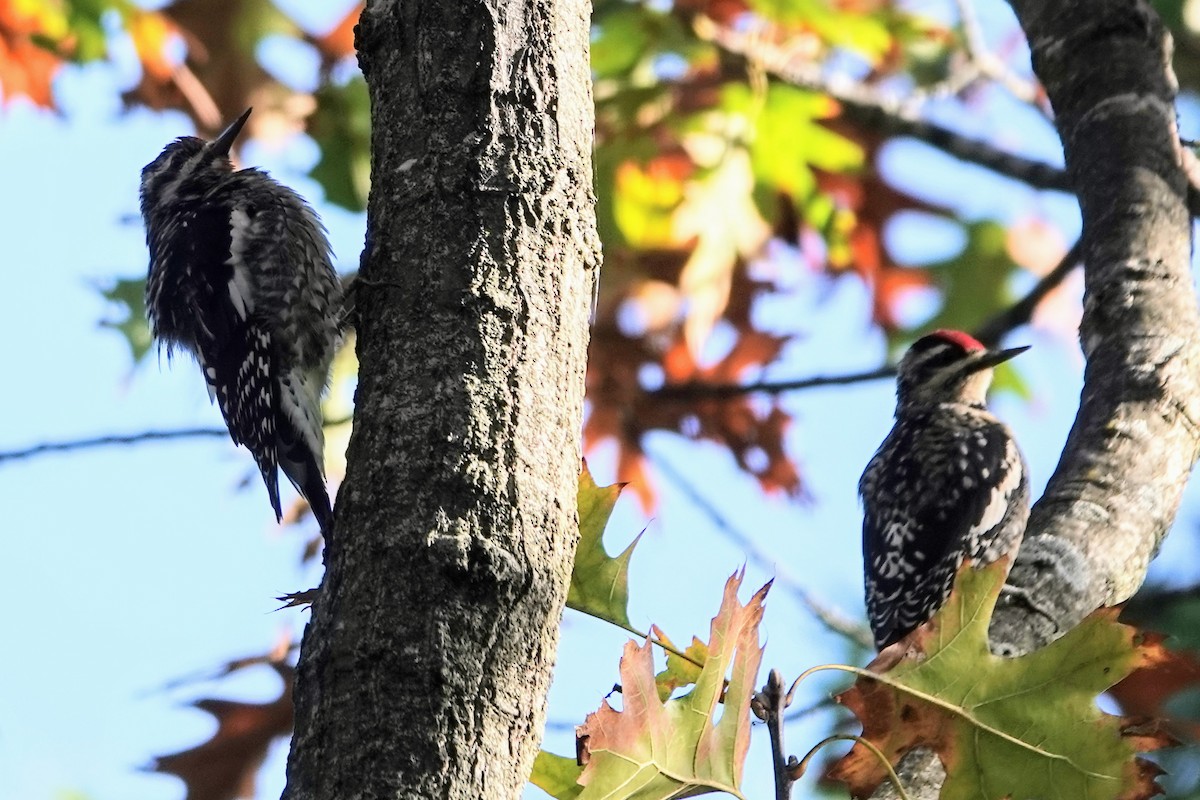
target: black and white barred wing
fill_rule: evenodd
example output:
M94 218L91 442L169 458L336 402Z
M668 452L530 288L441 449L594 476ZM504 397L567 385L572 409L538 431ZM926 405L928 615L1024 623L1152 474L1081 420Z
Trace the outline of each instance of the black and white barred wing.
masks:
M1006 427L995 422L960 428L914 425L894 430L865 471L860 487L865 506L863 542L868 614L879 648L898 640L925 621L945 602L958 568L967 556L980 565L990 563L1010 551L1023 529L1025 519L1014 519L1014 514L1027 513L1028 492L1023 461ZM904 497L891 487L904 487Z

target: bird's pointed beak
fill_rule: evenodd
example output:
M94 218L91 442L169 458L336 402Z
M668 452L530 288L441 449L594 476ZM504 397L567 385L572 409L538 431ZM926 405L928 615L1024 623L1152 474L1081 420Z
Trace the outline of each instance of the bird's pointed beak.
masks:
M977 370L988 368L992 368L1030 349L1030 346L1022 346L1014 348L1001 350L989 350L985 351L979 356L975 366Z
M212 152L219 155L228 156L233 144L246 122L252 111L252 108L248 108L215 139L211 142L210 147Z

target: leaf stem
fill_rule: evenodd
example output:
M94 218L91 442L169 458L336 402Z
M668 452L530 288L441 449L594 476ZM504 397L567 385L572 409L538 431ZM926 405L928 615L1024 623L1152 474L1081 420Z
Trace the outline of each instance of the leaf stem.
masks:
M757 699L762 709L770 736L775 784L775 800L790 800L796 780L800 773L795 772L796 762L794 756L789 758L784 756L784 741L783 724L785 711L790 702L791 692L784 693L782 674L776 669L772 669L769 673L767 682Z
M610 619L579 608L574 609L586 615L619 628L641 639L647 640L651 643L703 670L705 664L696 660L667 642L662 641L648 633L638 630L629 624Z
M902 800L911 800L898 775L885 755L870 741L860 736L848 734L833 734L818 742L800 761L795 770L798 776L804 774L810 761L822 747L837 741L852 741L860 744L874 754L885 768L894 787Z

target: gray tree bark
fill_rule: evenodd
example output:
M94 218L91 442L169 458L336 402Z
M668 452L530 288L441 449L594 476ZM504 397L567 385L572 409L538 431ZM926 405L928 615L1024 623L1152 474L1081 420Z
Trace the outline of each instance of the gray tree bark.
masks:
M591 191L592 111L588 54L590 5L586 0L373 0L361 16L357 43L372 102L373 181L357 296L359 375L355 424L323 585L303 641L295 696L296 724L284 797L293 800L372 798L518 798L536 753L575 544L575 510L589 305L599 260Z
M1191 218L1187 208L1187 182L1175 119L1175 80L1170 64L1172 46L1168 33L1147 3L1121 0L1064 3L1012 0L1032 47L1034 68L1049 94L1083 217L1085 305L1080 334L1087 365L1080 408L1058 468L1031 515L1028 532L992 632L1007 652L1027 652L1062 635L1096 607L1124 602L1137 590L1177 511L1182 492L1200 450L1200 329L1191 272Z
M1146 570L1175 516L1183 489L1200 451L1200 325L1190 269L1191 227L1183 156L1175 124L1175 87L1169 34L1146 2L1125 0L1010 0L1030 43L1034 68L1051 99L1071 181L1079 198L1083 221L1085 296L1080 335L1087 364L1079 411L1058 467L1031 514L1027 534L991 624L992 650L1009 655L1027 654L1064 634L1094 609L1126 601L1144 581ZM903 764L916 798L937 797L944 775L936 758L926 753Z

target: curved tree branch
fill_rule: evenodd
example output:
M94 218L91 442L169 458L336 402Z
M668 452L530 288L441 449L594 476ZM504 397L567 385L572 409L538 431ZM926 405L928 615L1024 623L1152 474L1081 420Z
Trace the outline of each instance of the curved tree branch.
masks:
M1070 192L1071 186L1067 173L1055 165L1014 155L921 118L907 100L889 95L873 87L847 77L826 74L821 65L797 57L785 46L778 45L755 33L722 26L702 15L694 15L690 21L699 39L711 42L728 54L745 59L776 79L793 86L824 94L837 102L846 118L873 129L917 139L964 161L975 164L1038 189Z
M1141 585L1150 560L1175 517L1184 486L1200 452L1200 326L1190 272L1189 182L1175 124L1175 80L1170 68L1171 39L1146 2L1106 0L1045 3L1040 0L1010 0L1031 44L1034 66L1052 102L1072 184L1077 187L1083 219L1085 298L1081 337L1087 364L1079 411L1057 469L1031 514L1027 534L991 624L992 647L998 654L1025 654L1061 636L1095 608L1124 601ZM900 766L916 798L938 797L944 773L935 755L917 751ZM892 796L885 787L876 796Z
M1141 585L1149 562L1175 516L1182 491L1200 450L1200 325L1190 271L1191 229L1174 106L1175 82L1169 66L1170 38L1148 5L1124 0L1047 4L1032 0L1013 0L1013 6L1031 44L1035 68L1052 99L1072 181L1077 187L1082 212L1085 292L1081 337L1087 364L1080 408L1060 462L1044 494L1032 511L1027 536L993 629L994 640L1002 649L1023 653L1061 635L1095 607L1123 602Z

